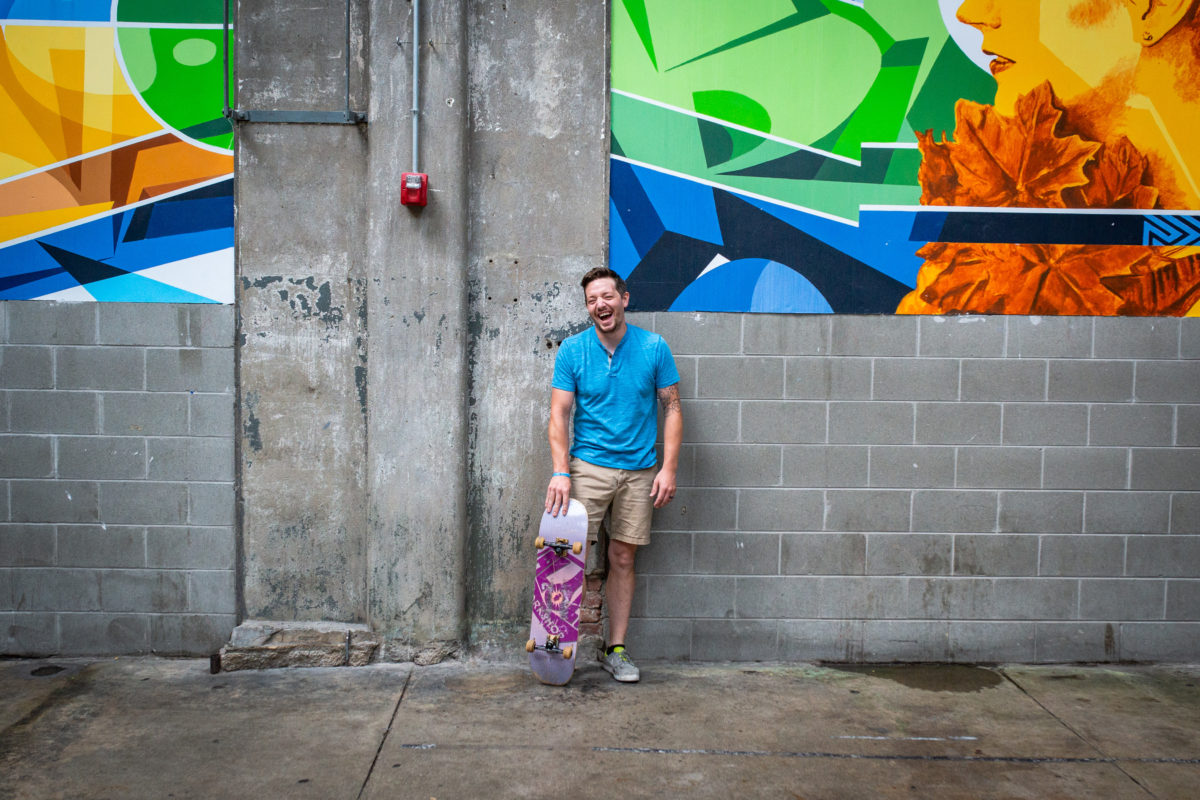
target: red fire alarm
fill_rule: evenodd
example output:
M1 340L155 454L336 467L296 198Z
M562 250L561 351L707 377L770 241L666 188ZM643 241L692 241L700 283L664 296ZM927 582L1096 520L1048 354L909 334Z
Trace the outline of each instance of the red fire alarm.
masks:
M407 172L402 174L401 189L401 204L406 205L425 206L427 202L428 184L428 175L424 173Z

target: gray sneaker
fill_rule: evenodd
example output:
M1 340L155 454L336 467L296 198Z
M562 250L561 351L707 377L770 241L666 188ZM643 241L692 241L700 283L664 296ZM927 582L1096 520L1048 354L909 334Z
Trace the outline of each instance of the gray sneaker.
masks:
M626 650L622 648L606 656L602 663L603 668L610 673L618 682L638 682L640 678L640 671L630 658Z

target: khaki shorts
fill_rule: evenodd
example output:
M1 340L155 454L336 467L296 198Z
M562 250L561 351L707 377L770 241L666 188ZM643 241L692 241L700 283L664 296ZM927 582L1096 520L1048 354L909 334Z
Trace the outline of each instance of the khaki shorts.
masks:
M607 528L608 538L639 546L649 544L653 502L650 496L655 472L655 467L633 471L609 468L592 464L573 457L570 462L571 480L571 495L585 506L589 520L589 538L596 536L606 512L611 506L611 514Z

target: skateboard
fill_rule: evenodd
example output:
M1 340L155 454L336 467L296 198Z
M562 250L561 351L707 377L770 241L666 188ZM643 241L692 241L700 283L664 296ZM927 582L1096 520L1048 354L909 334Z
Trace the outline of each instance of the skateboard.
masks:
M565 685L573 675L578 641L580 609L584 590L588 524L587 512L581 502L571 499L565 513L561 512L557 517L543 513L535 544L537 555L530 637L526 645L532 670L539 680L549 685Z

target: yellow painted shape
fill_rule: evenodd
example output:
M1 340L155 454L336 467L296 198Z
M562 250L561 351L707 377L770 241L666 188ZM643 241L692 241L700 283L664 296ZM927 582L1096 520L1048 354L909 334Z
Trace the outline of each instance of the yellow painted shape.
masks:
M0 244L16 238L52 228L67 223L110 210L113 206L112 201L88 205L0 217Z

